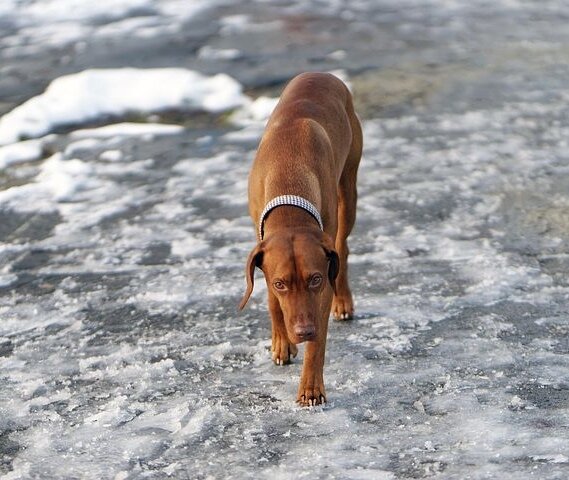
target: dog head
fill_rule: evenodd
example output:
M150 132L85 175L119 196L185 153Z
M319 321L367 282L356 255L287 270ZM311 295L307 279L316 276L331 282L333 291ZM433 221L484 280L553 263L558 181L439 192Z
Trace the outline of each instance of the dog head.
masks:
M298 230L285 235L270 235L253 249L248 258L246 269L247 289L238 308L243 309L252 293L254 282L254 271L257 266L263 271L268 289L277 299L283 314L289 340L294 344L317 339L320 319L323 310L330 301L332 291L335 291L335 282L339 268L339 259L330 236L322 232L317 233L312 230Z

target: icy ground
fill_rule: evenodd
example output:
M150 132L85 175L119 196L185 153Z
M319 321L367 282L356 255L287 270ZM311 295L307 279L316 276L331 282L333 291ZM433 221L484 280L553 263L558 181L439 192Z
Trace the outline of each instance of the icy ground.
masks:
M0 146L0 474L3 479L323 478L350 479L565 479L569 477L569 109L569 60L564 2L401 1L309 1L210 2L207 9L198 2L134 0L98 1L88 8L76 0L6 1L0 5L0 112L6 120L18 105L45 94L51 80L91 68L182 68L205 75L228 74L243 86L237 111L207 113L186 102L162 112L135 102L123 111L97 111L96 121L81 104L70 102L69 118L44 117L47 136ZM346 70L365 128L365 153L360 172L358 222L351 240L351 277L358 315L351 323L331 323L325 372L329 404L305 410L294 404L301 359L286 367L272 365L264 288L260 276L250 305L242 314L235 310L244 288L243 266L256 235L246 212L246 177L266 115L287 77L303 69Z

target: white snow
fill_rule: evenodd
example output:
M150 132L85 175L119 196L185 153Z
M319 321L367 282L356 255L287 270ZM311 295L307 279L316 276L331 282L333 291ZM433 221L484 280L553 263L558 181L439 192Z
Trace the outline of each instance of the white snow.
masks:
M231 15L224 17L220 20L220 25L221 27L219 32L221 36L229 36L240 33L251 32L259 33L282 29L285 25L283 21L281 20L255 22L250 15L244 14L237 14L235 15Z
M219 112L237 107L243 104L245 100L240 84L227 75L219 74L209 77L190 70L177 68L155 69L142 69L125 68L121 69L94 69L61 77L53 81L43 94L31 99L0 118L0 145L16 142L23 137L37 137L45 134L57 126L79 124L108 115L118 116L131 112L149 113L172 108L200 110Z
M103 25L97 28L93 34L98 38L102 38L111 41L126 36L143 39L150 39L169 34L175 34L179 32L182 26L180 22L159 16L144 16L140 17L128 18Z
M29 140L4 146L0 146L0 171L10 165L16 163L39 159L42 151L42 142L38 140Z
M83 21L101 17L105 18L112 17L119 18L124 16L135 9L144 9L153 10L153 2L150 0L102 0L86 3L81 0L43 0L40 2L32 2L28 5L24 5L24 13L34 19L39 20L44 20L48 19L52 22Z
M0 57L9 59L27 55L38 55L48 47L60 48L71 47L78 51L84 48L91 37L112 38L131 37L148 38L162 35L177 34L187 22L205 11L214 7L224 0L213 0L206 2L199 0L160 0L159 2L147 0L103 0L99 2L84 2L80 0L54 0L23 2L8 0L2 0L0 7L0 14L18 28L8 36L0 37Z
M279 98L274 98L262 96L247 102L231 116L231 121L238 125L246 126L251 125L259 126L259 124L263 125L267 121L278 102Z
M100 185L94 175L94 168L87 163L77 159L64 160L61 154L57 153L44 162L42 166L41 171L37 178L39 182L45 184L56 202L77 199L77 193L86 190L95 188Z
M122 160L123 160L124 156L122 151L120 150L106 150L99 155L99 159L110 162L118 162Z
M71 132L72 137L93 139L111 137L139 136L144 137L151 137L161 135L168 135L177 134L183 131L183 127L179 125L168 124L136 123L123 122L121 123L111 124L96 128L82 129Z
M239 58L242 54L238 49L230 48L222 49L213 47L209 45L205 45L198 50L198 57L207 60L234 60Z
M172 254L185 258L202 256L207 250L209 246L207 242L203 240L198 238L194 238L190 235L186 235L186 237L182 239L178 240L174 240L172 243Z

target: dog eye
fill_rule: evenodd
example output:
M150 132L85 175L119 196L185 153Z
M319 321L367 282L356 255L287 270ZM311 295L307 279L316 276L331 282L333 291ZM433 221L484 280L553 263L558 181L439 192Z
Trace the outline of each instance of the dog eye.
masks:
M279 280L278 280L273 283L274 288L279 291L286 291L287 289L286 285L283 281Z
M316 288L320 286L322 282L322 275L318 274L315 274L310 278L309 283L309 287L314 288Z

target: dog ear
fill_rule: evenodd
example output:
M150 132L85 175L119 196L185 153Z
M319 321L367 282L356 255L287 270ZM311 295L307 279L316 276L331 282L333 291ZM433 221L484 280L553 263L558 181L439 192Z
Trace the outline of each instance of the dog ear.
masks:
M322 241L322 245L328 259L328 278L332 287L334 294L336 294L336 282L335 282L339 272L339 258L338 254L335 249L334 244L330 236L325 233Z
M335 250L330 250L327 254L329 260L328 273L328 277L332 287L334 294L336 294L336 279L338 275L339 271L339 256Z
M254 284L254 273L255 267L261 268L263 256L263 251L261 242L250 252L247 262L245 270L245 274L247 283L247 287L243 297L239 305L239 310L243 309L247 303L253 290Z

